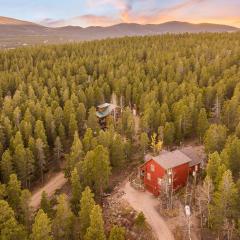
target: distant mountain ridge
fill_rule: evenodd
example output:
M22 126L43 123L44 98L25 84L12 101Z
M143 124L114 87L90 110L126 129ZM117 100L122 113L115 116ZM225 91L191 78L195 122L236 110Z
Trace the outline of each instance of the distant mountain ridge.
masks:
M46 43L62 43L75 41L90 40L121 37L128 36L136 36L155 35L167 33L183 33L187 32L191 33L208 32L231 32L240 30L238 28L226 25L212 24L209 23L195 24L184 22L173 21L159 24L150 24L144 25L133 23L123 23L107 27L93 26L85 28L74 26L69 26L54 28L47 27L33 23L16 19L4 17L0 17L0 47L15 47L24 45L28 45Z
M30 22L16 19L7 17L0 16L0 25L37 25L37 24Z

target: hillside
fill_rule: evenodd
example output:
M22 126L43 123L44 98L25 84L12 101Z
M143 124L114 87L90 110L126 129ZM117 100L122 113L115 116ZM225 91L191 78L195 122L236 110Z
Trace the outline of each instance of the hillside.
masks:
M32 25L36 25L35 23L24 21L12 18L0 16L0 25L17 25L15 26L26 25L30 26Z
M193 24L185 22L178 22L176 21L159 24L154 25L154 24L143 25L131 23L124 23L107 27L92 26L90 27L84 28L76 26L70 26L55 28L46 27L33 23L5 17L0 17L0 48L8 48L26 45L49 43L63 43L75 41L91 40L129 36L134 36L157 35L167 33L183 33L187 32L191 33L208 32L229 32L236 31L239 29L231 26L205 23L201 24Z

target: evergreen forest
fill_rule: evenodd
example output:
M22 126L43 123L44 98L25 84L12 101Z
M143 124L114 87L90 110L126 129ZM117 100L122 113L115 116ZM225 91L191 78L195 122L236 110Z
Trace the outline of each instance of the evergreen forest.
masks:
M65 239L92 240L125 240L125 230L119 226L113 226L110 233L105 233L101 202L103 194L108 190L110 176L131 163L132 155L138 152L142 157L149 149L152 136L161 141L164 148L180 145L187 140L196 139L205 146L208 162L199 183L201 193L199 198L200 214L204 226L217 234L222 239L227 236L240 236L240 78L240 32L232 33L170 34L158 36L132 37L59 45L39 46L0 51L0 240L30 239L35 240ZM50 204L48 197L43 193L40 210L34 213L30 206L31 190L37 182L44 184L46 173L63 170L71 186L70 202L65 194L58 195L54 209ZM122 116L117 122L110 118L107 123L107 130L103 131L99 125L95 108L100 104L111 101L114 94L118 103L122 108ZM138 132L136 135L133 111L135 108L140 119ZM134 147L137 140L139 147Z

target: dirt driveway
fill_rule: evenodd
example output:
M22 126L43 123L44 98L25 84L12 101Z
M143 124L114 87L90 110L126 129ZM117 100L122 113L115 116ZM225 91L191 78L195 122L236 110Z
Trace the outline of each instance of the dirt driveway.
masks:
M44 190L48 195L48 196L52 196L57 189L61 189L63 186L67 181L68 180L64 177L64 173L62 172L59 173L49 180L49 181L46 185L39 189L35 192L32 193L32 196L30 204L34 209L37 209L39 207L41 199L41 195Z
M156 209L157 204L158 206L158 201L153 195L148 192L140 192L131 187L130 183L128 181L123 187L122 189L124 192L123 198L138 212L142 211L143 212L145 216L147 221L152 228L158 240L174 240L174 238L166 223L163 219L158 213Z

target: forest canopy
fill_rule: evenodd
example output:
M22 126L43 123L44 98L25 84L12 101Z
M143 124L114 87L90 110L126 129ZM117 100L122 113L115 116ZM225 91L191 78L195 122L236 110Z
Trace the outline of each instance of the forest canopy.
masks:
M15 224L22 217L19 211L21 190L19 180L23 188L30 188L34 180L44 180L44 174L50 169L59 169L63 157L66 161L65 174L70 180L73 190L72 209L75 214L79 211L79 200L82 192L88 185L97 197L107 188L108 180L112 170L123 167L131 153L131 144L133 140L134 124L131 110L135 107L140 117L140 126L141 132L140 143L143 155L148 147L149 139L154 134L167 146L180 143L186 139L197 137L204 145L213 165L217 165L222 174L214 172L215 167L207 167L207 174L219 190L218 194L215 198L214 212L220 204L219 191L224 192L224 181L228 181L233 185L239 177L240 165L240 49L240 32L236 33L213 33L187 34L124 38L60 45L40 46L0 51L0 178L2 183L0 187L0 199L7 199L9 204L1 200L1 206L9 212L8 217ZM96 107L105 102L110 102L113 92L123 108L122 120L114 125L110 120L108 131L101 131L96 114ZM38 222L45 221L46 226L45 231L47 237L50 232L50 219L41 209L36 217L32 235L37 235L40 230L36 228ZM89 221L94 223L94 216L101 216L101 209L94 206ZM10 182L17 190L18 197L9 195ZM85 230L88 240L95 234L94 229ZM64 205L66 200L64 196L58 200L60 205ZM99 177L99 169L104 169L104 173ZM12 209L18 214L16 221ZM212 223L216 228L222 223ZM22 225L15 229L21 232ZM77 183L81 181L82 187ZM69 220L73 215L69 214ZM28 194L22 196L27 198Z

